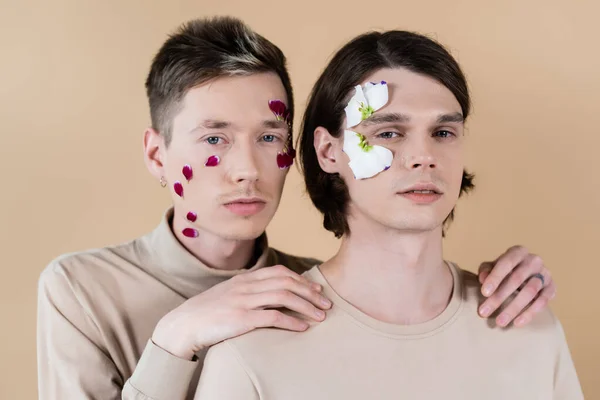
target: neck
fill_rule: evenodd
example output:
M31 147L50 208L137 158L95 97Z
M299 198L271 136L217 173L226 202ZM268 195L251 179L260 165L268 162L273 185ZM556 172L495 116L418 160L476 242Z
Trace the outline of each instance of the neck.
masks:
M204 264L211 268L221 270L239 270L250 266L254 261L256 239L246 240L238 240L226 239L210 232L197 228L198 236L194 238L188 238L182 234L182 230L188 226L184 217L179 216L175 209L171 227L179 242L191 253Z
M342 239L342 243L338 253L330 260L321 266L321 271L335 290L346 300L365 313L381 321L397 324L415 324L425 322L432 319L441 313L449 303L453 286L452 275L442 256L442 238L441 227L432 231L418 232L358 229Z

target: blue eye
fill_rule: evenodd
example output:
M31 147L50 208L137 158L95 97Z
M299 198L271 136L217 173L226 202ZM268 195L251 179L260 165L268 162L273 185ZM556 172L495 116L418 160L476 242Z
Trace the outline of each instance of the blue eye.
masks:
M277 138L273 135L265 135L262 137L263 141L268 142L274 142L276 139Z
M452 137L450 136L455 136L454 133L451 132L446 130L442 130L440 131L436 131L434 135L438 137L445 138Z
M219 137L210 137L206 139L206 140L208 144L215 145L219 143L220 139Z
M388 131L390 132L383 132L377 135L379 138L388 139L394 138L398 136L399 135L395 132L394 132Z

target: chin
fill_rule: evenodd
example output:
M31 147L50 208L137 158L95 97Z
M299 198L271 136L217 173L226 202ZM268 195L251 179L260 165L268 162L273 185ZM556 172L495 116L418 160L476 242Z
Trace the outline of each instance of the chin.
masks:
M411 232L416 233L423 232L430 232L442 227L444 219L432 216L419 216L417 215L410 218L405 218L394 220L386 220L381 222L394 230Z
M421 224L412 222L410 223L399 223L394 225L393 228L394 230L407 232L414 233L423 233L432 232L440 228L441 228L441 224L427 224L425 223Z
M242 219L237 221L233 221L229 223L219 226L215 231L222 237L229 240L239 240L241 241L254 240L260 237L265 231L269 221L265 222L261 217L256 217L254 218Z

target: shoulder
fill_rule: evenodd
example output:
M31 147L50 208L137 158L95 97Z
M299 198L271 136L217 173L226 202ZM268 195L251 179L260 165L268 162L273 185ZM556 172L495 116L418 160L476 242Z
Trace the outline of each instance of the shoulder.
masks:
M259 399L260 397L256 377L252 370L246 365L234 347L227 341L212 346L208 351L204 360L202 370L195 393L195 399L204 398L217 399L215 398L230 399Z
M118 283L119 275L131 274L131 269L137 269L137 252L139 245L139 238L125 243L63 254L50 261L40 274L38 284L38 290L40 294L49 297L63 296L71 294L79 294L86 291L94 291L93 288L103 288L108 291L114 290L114 285Z
M309 270L316 265L322 263L322 261L314 258L306 257L301 257L293 255L288 254L273 248L271 248L271 256L269 262L272 265L280 264L285 266L297 273L301 274Z
M478 303L483 301L485 299L481 292L481 285L479 281L478 276L471 271L465 270L454 264L459 276L460 282L462 286L463 295L463 299L469 302L474 302Z
M122 244L84 250L76 252L67 253L60 255L49 262L42 272L40 278L43 282L53 280L58 276L62 276L69 279L78 278L84 278L93 273L100 273L103 271L121 268L124 263L130 263L135 256L134 255L137 239Z
M276 348L281 350L294 343L300 337L306 338L310 330L315 327L316 323L307 320L297 313L289 310L282 310L282 312L296 318L303 319L311 325L308 331L302 332L298 332L275 328L259 328L245 334L225 341L223 344L230 347L241 357L245 359L251 359L256 355L262 357L266 357L271 350Z
M230 353L229 359L234 360L251 375L257 374L262 377L267 373L271 376L281 371L288 370L313 349L315 345L322 344L323 338L321 331L326 322L318 323L304 319L310 324L309 329L303 332L298 332L275 328L259 328L240 336L225 341L219 344L214 350L219 354ZM286 310L282 312L298 318L303 318L296 313Z

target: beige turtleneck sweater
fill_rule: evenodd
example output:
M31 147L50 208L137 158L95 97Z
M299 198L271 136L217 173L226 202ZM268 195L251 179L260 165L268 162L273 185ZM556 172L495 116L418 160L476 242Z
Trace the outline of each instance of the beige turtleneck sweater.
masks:
M266 236L261 237L258 242L261 254L256 264L248 270L226 271L212 269L203 264L183 247L173 234L170 226L173 210L169 209L156 229L147 235L124 244L64 255L51 262L40 275L38 295L38 378L39 398L43 400L100 399L174 400L192 398L205 354L197 354L199 361L188 361L175 357L153 344L150 339L157 322L166 314L188 299L238 274L268 266L282 264L301 274L319 261L294 257L268 247Z

